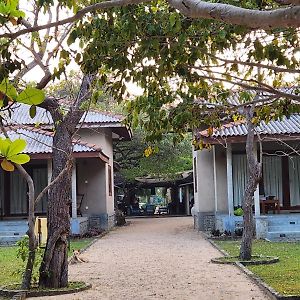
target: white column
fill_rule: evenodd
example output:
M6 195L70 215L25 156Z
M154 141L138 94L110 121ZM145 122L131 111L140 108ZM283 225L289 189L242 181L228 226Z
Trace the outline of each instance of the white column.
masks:
M198 185L199 187L198 180L198 152L200 151L193 151L193 167L194 185L194 205L195 211L199 212L199 206L198 189Z
M180 187L179 190L179 198L181 204L183 201L183 194L182 187Z
M260 216L260 208L259 191L259 184L258 184L256 189L254 193L254 200L255 214L256 218L258 216ZM257 158L257 143L254 143L254 151L253 149L255 157Z
M218 203L217 186L217 178L216 161L216 153L215 144L212 148L213 152L213 168L214 184L214 192L215 208L215 214L218 210Z
M72 219L77 218L77 198L76 181L76 162L75 160L73 165L72 172L72 183L71 185L72 189L71 194L72 192Z
M190 205L190 200L189 189L189 185L185 185L187 186L184 186L184 189L186 201L186 214L189 215L190 215L189 207Z
M228 212L229 216L233 215L233 184L232 165L232 146L231 144L227 144L226 153L227 172L227 186L228 208Z
M48 184L50 184L52 176L52 159L48 159L47 162L47 170Z

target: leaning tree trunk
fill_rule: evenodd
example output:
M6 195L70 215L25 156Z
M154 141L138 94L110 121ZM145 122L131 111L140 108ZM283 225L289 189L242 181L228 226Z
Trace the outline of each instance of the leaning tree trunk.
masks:
M66 115L61 112L59 105L55 100L49 98L44 105L44 106L51 114L55 127L55 132L53 142L53 165L52 180L56 180L61 173L65 170L63 176L53 184L49 191L47 217L48 236L44 256L40 268L39 287L56 288L66 287L68 283L68 240L70 228L70 216L69 214L71 202L71 186L72 170L70 162L72 159L72 138L84 112L80 108L81 104L88 99L91 93L91 85L95 78L95 74L84 76L78 96Z
M29 238L28 251L28 255L25 270L23 275L21 289L30 289L31 285L32 275L35 259L36 254L37 242L36 237L34 232L35 224L35 204L34 185L33 181L31 177L21 165L17 165L17 169L18 169L22 176L26 180L28 187L28 196L29 200L28 215L28 229L27 233Z
M243 209L244 213L243 220L243 232L242 241L240 249L240 259L247 260L251 259L252 251L252 243L254 226L253 213L252 209L254 202L254 193L257 187L261 177L261 163L257 161L257 157L254 153L254 124L252 123L253 113L253 106L246 112L247 127L248 133L247 132L246 151L248 167L248 176L247 183L244 196Z
M23 274L21 288L26 290L30 289L36 253L37 243L36 237L34 232L35 224L35 194L34 183L32 178L22 165L16 164L14 165L18 170L22 178L26 181L28 189L28 227L27 234L29 239L28 246L28 255L25 269ZM5 137L9 139L7 132L1 121L0 122L1 130Z
M68 239L70 228L70 221L69 212L71 200L71 167L65 173L65 174L49 191L47 220L48 236L46 248L40 270L40 275L39 284L43 287L53 287L55 288L66 287L68 283L68 259L67 255L68 245ZM63 170L72 156L72 136L68 131L66 126L62 123L56 129L53 144L53 169L52 180L56 178Z

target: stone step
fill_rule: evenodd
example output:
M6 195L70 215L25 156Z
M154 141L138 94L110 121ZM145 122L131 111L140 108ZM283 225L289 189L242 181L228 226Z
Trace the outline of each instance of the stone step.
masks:
M8 230L6 231L0 231L0 236L23 236L25 235L27 231L23 230Z
M0 221L0 231L4 231L11 230L13 231L18 230L26 231L28 227L27 222L21 221Z
M268 218L268 225L271 226L279 226L292 225L296 225L300 226L300 218L277 218L279 219Z
M0 236L0 245L4 246L9 245L15 245L16 243L17 242L22 239L24 235L20 235L18 236L12 235L14 236Z
M295 241L300 240L300 230L298 231L274 231L276 232L269 231L267 234L267 239L271 241Z
M281 225L277 226L268 226L268 232L295 232L300 231L300 226L298 225L292 226L284 225L280 226Z

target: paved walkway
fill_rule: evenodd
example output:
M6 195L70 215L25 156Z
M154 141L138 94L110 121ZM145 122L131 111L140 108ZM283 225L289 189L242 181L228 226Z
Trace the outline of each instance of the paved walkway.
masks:
M270 299L237 268L229 265L219 265L210 263L211 258L220 256L219 252L215 249L198 233L193 230L191 217L169 218L140 219L130 219L130 225L114 230L91 246L84 255L90 262L70 265L70 280L82 280L92 283L92 289L76 294L50 297L46 299L108 299L115 300L169 299L188 300L197 299L201 300L238 299L244 300L253 299Z

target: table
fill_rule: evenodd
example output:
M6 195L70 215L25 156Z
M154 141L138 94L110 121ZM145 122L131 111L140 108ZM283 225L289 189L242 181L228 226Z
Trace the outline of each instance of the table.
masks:
M265 200L261 199L260 202L261 210L262 214L264 214L268 213L269 210L273 210L274 215L276 211L279 215L280 212L280 204L279 199Z

